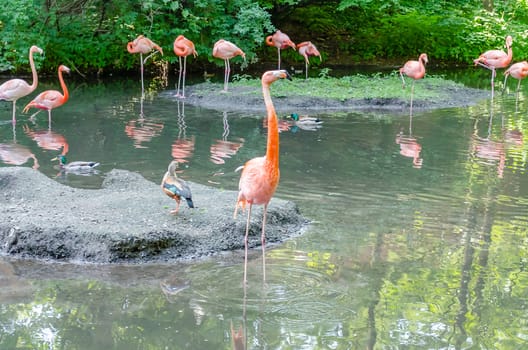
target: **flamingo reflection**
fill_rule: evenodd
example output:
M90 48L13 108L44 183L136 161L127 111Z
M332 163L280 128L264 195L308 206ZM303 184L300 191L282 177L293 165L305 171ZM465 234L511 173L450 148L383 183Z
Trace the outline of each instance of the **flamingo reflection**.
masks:
M185 111L184 108L185 105L183 101L177 101L178 115L178 128L179 130L177 139L173 142L172 147L171 154L173 158L180 163L184 163L189 161L192 156L194 152L195 144L195 139L194 135L189 139L186 135Z
M503 178L505 165L506 155L504 140L504 136L494 140L492 137L493 113L493 105L491 105L490 114L488 125L487 133L486 137L480 137L478 134L478 125L479 119L475 119L474 130L471 141L470 146L471 147L470 154L484 161L484 164L491 165L497 164L497 174L498 178Z
M225 164L225 159L230 158L237 153L239 149L243 146L245 140L243 138L239 138L235 141L228 141L227 139L230 131L227 116L227 112L223 112L223 130L222 139L218 139L210 146L211 160L214 164Z
M140 100L140 118L135 120L131 120L127 123L125 127L125 131L126 135L134 141L134 148L146 148L148 147L142 144L149 142L155 137L160 135L164 127L164 123L156 123L152 121L146 119L143 112L143 99Z
M19 166L25 164L29 159L33 159L33 169L38 169L39 165L38 161L35 155L25 146L19 144L13 143L0 143L0 160L6 164Z
M422 148L421 144L417 142L417 139L413 136L412 131L412 113L409 120L409 134L405 135L401 130L396 136L395 142L400 146L400 154L405 157L412 158L413 160L413 167L418 169L422 167L423 160L420 155Z
M23 126L24 133L29 137L36 142L39 147L45 150L54 151L58 151L62 149L62 155L66 155L69 150L69 145L65 137L61 134L48 129L36 130L32 130L27 124Z

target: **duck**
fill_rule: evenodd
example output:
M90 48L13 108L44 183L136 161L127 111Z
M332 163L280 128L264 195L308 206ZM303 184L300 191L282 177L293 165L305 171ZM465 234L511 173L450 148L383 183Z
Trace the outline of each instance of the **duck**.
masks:
M95 167L99 166L101 163L90 161L76 161L67 163L67 159L65 155L62 154L52 159L52 161L59 160L59 165L61 172L74 173L87 173L95 171Z
M293 122L293 126L295 126L299 128L299 129L308 130L315 130L318 128L320 128L323 121L318 118L314 117L304 116L300 116L296 113L292 113L289 117Z
M194 204L192 198L191 190L189 186L186 181L182 179L177 177L176 172L178 165L178 161L174 160L169 164L167 171L164 175L161 183L161 187L164 193L168 196L176 201L176 208L169 213L173 214L177 214L179 210L181 198L185 199L189 208L194 208Z

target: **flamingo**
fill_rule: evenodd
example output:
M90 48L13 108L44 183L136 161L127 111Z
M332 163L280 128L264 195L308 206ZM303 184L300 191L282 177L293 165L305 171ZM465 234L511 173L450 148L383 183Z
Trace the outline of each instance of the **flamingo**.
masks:
M505 42L507 49L507 53L501 50L489 50L480 55L479 58L475 59L474 62L475 66L479 65L492 71L491 81L492 97L494 93L494 80L496 73L496 68L506 68L510 63L512 59L512 50L511 46L513 41L511 36L508 35L505 40Z
M62 73L64 72L69 73L70 69L66 66L60 65L58 69L58 75L63 94L56 90L47 90L41 93L30 102L26 105L22 112L26 113L30 108L36 108L48 111L49 129L51 126L51 110L62 105L68 101L69 97L69 93L66 85L64 81Z
M168 196L176 201L176 208L170 212L173 214L177 214L179 210L180 202L182 196L185 199L190 209L195 207L192 200L191 190L187 183L182 179L178 178L176 174L176 170L178 166L178 162L174 160L169 164L168 169L163 178L161 183L161 187L164 193Z
M290 39L288 35L284 33L279 30L277 30L274 34L266 37L265 42L268 46L273 46L277 48L278 50L278 68L280 71L281 59L281 49L286 49L287 47L291 47L295 50L296 50L296 46Z
M308 73L309 57L312 56L316 56L320 58L320 63L322 60L321 55L314 44L309 41L305 41L297 45L297 49L300 55L301 54L305 59L305 79L309 78L308 77Z
M179 58L179 75L177 89L177 97L185 98L185 87L186 65L186 57L192 54L194 57L198 56L193 42L182 35L179 35L175 40L173 45L173 49L175 53ZM183 75L182 93L180 96L180 83L182 79ZM182 56L183 58L183 71L182 68Z
M162 48L143 35L139 35L138 37L131 42L128 42L127 47L128 52L132 54L139 53L140 55L140 66L141 80L142 96L142 100L144 97L144 81L143 76L144 70L143 66L149 58L157 52L160 52L163 56L163 52ZM147 54L152 53L144 59L143 58L143 54Z
M227 92L228 88L228 84L230 72L230 68L229 59L238 56L242 56L245 62L245 53L239 48L234 44L230 42L223 39L219 39L214 45L213 50L213 57L219 58L224 60L225 65L224 82L224 87L223 91Z
M5 82L0 86L0 100L13 101L13 106L12 123L16 125L16 101L20 98L28 95L33 92L36 88L38 83L38 77L33 58L33 53L43 54L43 50L36 46L32 46L29 50L29 60L32 73L32 84L30 85L25 81L21 79L12 79Z
M504 84L504 88L506 85L506 83L508 76L512 76L513 78L518 79L517 92L518 92L520 88L521 80L527 77L528 75L528 63L527 61L524 61L513 64L504 72L505 77Z
M262 222L262 231L261 238L263 254L263 259L265 255L265 230L267 206L276 190L279 180L280 175L279 168L279 139L278 122L275 110L270 94L270 85L277 80L285 78L292 80L287 71L283 70L266 71L262 76L262 90L267 112L268 128L266 156L260 157L256 157L246 162L242 169L241 176L239 182L239 191L234 213L235 219L239 207L245 209L246 204L250 204L247 217L245 236L245 253L244 276L244 283L247 282L248 239L251 210L253 205L264 205L264 210Z
M411 97L410 108L412 114L412 110L414 87L415 81L421 79L425 76L426 71L425 70L425 66L428 62L427 54L421 53L419 57L418 61L414 60L410 60L405 63L403 67L399 70L402 81L402 88L405 88L405 81L403 75L404 74L413 79L411 91Z

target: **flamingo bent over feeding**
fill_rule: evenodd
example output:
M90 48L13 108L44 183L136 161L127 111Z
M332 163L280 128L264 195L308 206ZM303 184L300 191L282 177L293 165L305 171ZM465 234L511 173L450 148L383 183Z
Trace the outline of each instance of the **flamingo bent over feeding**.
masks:
M281 61L281 49L286 49L287 47L291 47L295 50L296 50L296 46L290 39L288 35L284 33L279 30L277 30L274 34L266 37L265 42L268 46L273 46L277 48L278 50L278 68L280 71Z
M32 46L29 50L29 60L32 73L32 84L30 85L25 81L21 79L12 79L5 82L0 86L0 100L13 101L12 123L16 125L16 101L21 98L28 95L33 92L36 88L38 83L38 77L33 58L33 53L43 54L43 50L36 46Z
M163 52L162 48L143 35L139 35L137 38L127 44L127 51L132 54L136 53L140 53L140 70L141 76L142 100L144 97L144 77L143 79L144 71L144 63L153 55L157 52L160 52L163 56ZM144 59L143 58L143 54L147 54L152 53Z
M403 67L399 70L402 81L402 88L405 88L405 81L403 75L404 74L413 79L411 91L411 97L410 108L412 113L413 98L414 88L415 81L421 79L425 76L426 71L425 66L428 62L427 54L421 53L419 57L418 61L414 60L410 60L405 63Z
M494 93L494 80L496 73L496 68L506 68L510 63L512 59L512 50L511 46L513 41L512 37L508 35L505 40L505 44L507 48L507 53L501 50L489 50L480 55L479 58L475 59L474 62L475 66L479 65L492 71L491 81L492 97Z
M245 53L239 48L234 44L230 42L223 39L219 39L214 45L213 50L213 57L219 58L224 60L225 65L224 80L224 92L227 92L228 88L228 84L230 72L230 68L229 59L230 59L239 55L243 57L245 62Z
M521 80L527 77L528 75L528 63L527 61L524 61L513 64L504 72L505 77L504 84L504 88L506 87L506 83L508 76L510 76L516 79L518 79L517 92L518 92L520 88Z
M257 157L247 161L243 167L239 183L239 191L234 214L235 219L239 207L245 209L246 204L249 204L246 226L245 237L244 283L247 282L248 239L251 210L253 205L264 205L262 224L262 231L261 238L263 254L263 260L265 256L265 230L267 206L275 192L278 184L280 175L279 166L279 140L278 121L277 117L270 94L270 85L277 80L285 78L291 80L291 78L287 71L283 70L266 71L262 77L262 90L267 112L268 128L266 155L262 157Z
M179 35L175 40L173 45L173 49L175 53L179 59L179 74L178 81L176 97L185 98L185 86L186 66L186 62L187 56L191 55L191 53L194 57L198 56L193 42L182 35ZM182 93L180 95L180 84L183 79L182 89ZM183 71L182 68L182 56L183 58Z
M48 111L49 128L51 128L51 110L62 105L68 101L69 97L69 93L66 85L64 81L62 73L64 72L69 73L70 69L66 66L60 65L58 69L58 75L60 84L63 91L63 94L56 90L47 90L41 93L30 102L26 105L23 111L25 113L31 108L36 108Z
M308 77L308 73L309 57L312 56L316 56L320 58L320 62L322 62L321 54L319 52L314 44L309 41L305 41L297 45L297 49L300 55L301 54L305 59L305 79L309 78Z

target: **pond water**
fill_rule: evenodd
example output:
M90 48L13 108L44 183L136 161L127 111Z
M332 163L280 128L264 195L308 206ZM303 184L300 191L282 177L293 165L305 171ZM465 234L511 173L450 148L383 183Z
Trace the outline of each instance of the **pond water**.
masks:
M0 349L221 349L399 349L521 349L528 343L528 186L527 164L528 100L526 89L516 95L512 90L471 107L409 112L338 112L318 115L324 122L321 128L310 130L292 128L281 132L281 181L275 197L294 201L313 223L303 235L267 250L265 282L260 249L252 252L248 270L248 285L242 285L243 263L241 252L223 254L195 262L155 265L96 265L56 264L0 258ZM262 115L208 110L190 106L169 97L175 91L152 92L142 104L136 77L102 82L71 83L71 101L54 111L50 130L45 112L30 120L19 112L27 100L19 102L18 124L12 129L10 103L0 103L0 166L18 165L32 167L68 186L98 188L107 172L116 167L137 172L158 184L171 158L183 163L180 176L190 181L235 191L240 175L233 171L247 160L264 152L266 134ZM58 175L54 158L67 143L69 160L94 160L102 163L94 176ZM56 86L54 80L42 82L38 90ZM489 75L482 75L480 84L486 89Z

